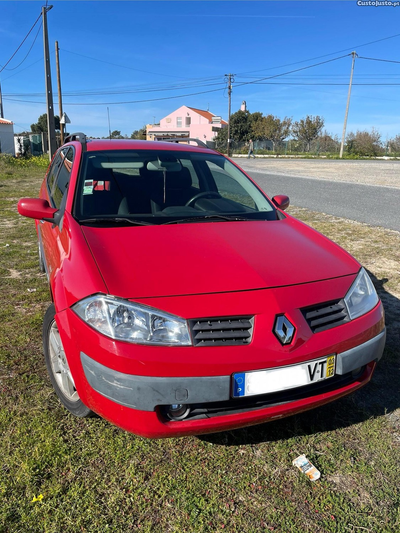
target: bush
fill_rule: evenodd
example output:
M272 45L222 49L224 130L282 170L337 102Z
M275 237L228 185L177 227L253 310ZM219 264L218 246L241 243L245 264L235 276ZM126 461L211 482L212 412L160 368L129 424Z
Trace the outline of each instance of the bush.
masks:
M356 133L350 132L347 137L346 142L346 151L348 155L356 155L364 157L375 157L379 155L383 155L384 151L382 146L380 133L373 128L370 132L366 130L364 131L357 131Z
M9 154L0 154L0 161L3 165L16 167L21 168L25 168L31 166L42 168L46 169L49 164L49 159L48 155L34 156L27 158L17 158Z

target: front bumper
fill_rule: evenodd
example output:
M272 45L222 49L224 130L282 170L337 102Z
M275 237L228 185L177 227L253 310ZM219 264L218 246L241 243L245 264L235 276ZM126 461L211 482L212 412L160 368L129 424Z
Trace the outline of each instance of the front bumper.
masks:
M199 404L228 401L231 397L231 376L187 377L154 377L126 374L111 369L97 362L81 351L81 360L86 379L92 388L101 395L118 404L142 411L153 411L159 406L181 403L188 404ZM363 367L374 361L379 361L383 353L386 337L386 328L379 335L362 344L344 352L337 354L336 369L336 374L343 375Z
M207 316L254 316L254 331L251 343L245 346L167 347L137 345L114 340L100 334L85 323L69 308L57 314L56 318L63 344L78 393L84 404L104 418L130 432L147 437L167 437L223 431L257 424L317 407L352 392L366 384L372 376L376 361L381 358L385 337L383 308L381 303L364 316L334 328L314 334L300 311L302 307L343 297L354 278L347 277L296 287L286 287L277 289L154 299L144 299L138 302L190 319ZM321 386L312 384L280 393L262 395L250 398L231 398L231 376L236 373L290 366L323 358L330 354L338 354L335 377L322 381ZM285 313L297 329L293 342L283 347L272 331L276 315ZM176 404L191 405L190 416L184 420L170 420L167 415L167 407Z

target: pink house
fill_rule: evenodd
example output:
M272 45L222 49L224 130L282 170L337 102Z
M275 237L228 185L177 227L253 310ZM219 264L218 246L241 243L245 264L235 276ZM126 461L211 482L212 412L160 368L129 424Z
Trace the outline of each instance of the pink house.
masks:
M221 128L227 127L227 123L220 116L216 116L211 112L189 107L184 105L159 121L159 124L146 126L146 140L160 140L164 138L193 138L198 139L206 143L207 141L212 142Z

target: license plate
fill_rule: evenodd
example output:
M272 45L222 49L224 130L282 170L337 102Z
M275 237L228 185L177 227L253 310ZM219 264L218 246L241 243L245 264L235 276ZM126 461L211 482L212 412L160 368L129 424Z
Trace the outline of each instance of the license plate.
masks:
M237 373L232 376L233 386L232 397L240 397L271 393L303 386L331 378L335 375L335 371L336 355L329 355L329 356L300 364L257 371Z

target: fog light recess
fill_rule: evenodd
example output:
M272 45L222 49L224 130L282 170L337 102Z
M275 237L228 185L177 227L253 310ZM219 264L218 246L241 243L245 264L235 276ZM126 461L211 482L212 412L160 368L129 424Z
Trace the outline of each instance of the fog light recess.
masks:
M184 404L171 404L167 409L167 415L170 420L182 420L186 418L189 414L190 412L190 407Z
M361 366L363 367L359 367L353 370L352 371L351 373L353 378L357 378L361 376L363 373L365 369L365 366Z

